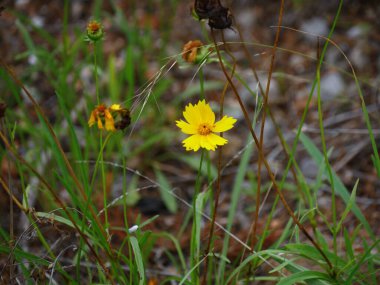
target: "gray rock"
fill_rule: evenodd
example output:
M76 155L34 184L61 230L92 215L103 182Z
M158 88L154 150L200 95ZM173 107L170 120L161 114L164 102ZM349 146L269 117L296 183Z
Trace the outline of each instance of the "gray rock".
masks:
M316 17L302 23L301 26L301 30L305 31L305 32L319 35L323 35L325 36L328 34L329 28L326 20L322 18Z

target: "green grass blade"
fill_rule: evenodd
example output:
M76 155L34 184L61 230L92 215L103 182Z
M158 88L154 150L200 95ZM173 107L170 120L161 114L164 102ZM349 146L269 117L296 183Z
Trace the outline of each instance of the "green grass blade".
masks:
M134 236L131 236L130 238L130 242L133 250L136 264L139 275L139 285L143 285L145 282L145 273L144 269L142 253L141 252L138 241Z
M177 157L177 158L186 163L192 168L195 170L198 170L201 157L197 155L181 155ZM217 171L215 167L216 166L210 165L210 175L213 177L217 177ZM202 168L201 171L202 175L206 177L208 177L208 172L207 168Z
M363 254L359 261L357 262L346 280L345 284L349 285L354 277L356 273L360 268L362 264L370 259L374 258L376 256L371 254L371 251L379 244L380 240L380 239L376 240L371 247L367 248L367 249Z
M204 206L207 195L207 192L201 192L196 198L195 209L195 213L196 213L194 218L196 222L195 222L197 226L195 230L195 237L194 242L195 240L195 245L194 247L197 258L199 258L200 252L201 232L201 220L202 216L201 214L203 210L203 206Z
M158 182L160 186L159 187L161 197L165 205L171 213L176 213L178 208L177 202L174 196L170 193L172 188L168 180L160 170L156 167L154 170Z
M313 159L318 166L324 163L324 158L322 154L311 140L303 133L300 134L300 139L309 154ZM336 193L340 195L343 200L347 205L350 201L350 195L347 189L334 171L332 169L332 172ZM368 222L361 211L356 204L353 202L351 210L358 219L363 225L367 232L371 237L374 241L376 239L372 229ZM325 172L326 176L328 174Z
M298 243L293 243L295 244L288 244L284 247L292 253L299 255L319 264L325 264L325 260L317 249L311 245ZM345 261L336 255L331 252L324 250L323 251L324 253L329 259L332 263L342 267L345 265Z
M354 260L355 258L352 244L349 233L348 232L345 228L343 232L344 236L345 244L345 249L346 257L350 260Z
M47 266L51 263L49 261L43 258L37 256L33 254L26 252L21 249L16 247L13 251L13 253L16 259L17 260L21 262L22 260L26 260L29 262L34 263L40 265ZM7 245L5 246L0 244L0 253L3 254L10 254L11 252L11 248Z
M291 275L287 277L280 280L277 284L278 285L292 285L297 283L298 282L304 281L312 279L323 280L330 282L330 284L337 284L328 274L316 271L303 271Z
M336 232L339 232L345 219L351 210L352 206L353 205L355 204L356 192L359 181L358 179L355 184L351 193L351 195L346 207L343 213L342 213L340 221L338 223L336 230Z
M244 152L241 159L235 179L232 191L231 203L230 204L227 221L227 227L226 225L227 232L231 230L237 207L242 189L243 189L242 185L244 181L249 163L251 157L253 152L253 148L249 146ZM220 261L218 274L219 278L219 284L221 284L221 280L224 280L224 275L225 267L226 263L224 259ZM223 243L223 247L221 255L226 257L229 243L230 238L228 234L226 234Z

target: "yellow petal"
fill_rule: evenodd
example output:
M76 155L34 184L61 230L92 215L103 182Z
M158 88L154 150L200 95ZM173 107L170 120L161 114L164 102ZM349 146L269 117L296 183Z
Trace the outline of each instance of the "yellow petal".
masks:
M98 125L98 129L103 129L103 125L101 120L102 119L98 118L97 123Z
M185 112L184 110L183 115L187 122L192 125L199 125L201 121L201 115L196 105L194 107L191 103L185 107Z
M117 111L122 109L120 105L121 104L114 104L110 106L109 109L113 111Z
M184 147L185 147L187 151L193 150L195 151L199 150L200 146L201 146L200 143L201 136L197 135L193 135L182 141Z
M113 117L112 119L112 115L111 117L105 117L105 126L106 130L111 131L115 131L114 122Z
M213 142L208 139L208 136L201 136L201 139L200 144L202 148L204 148L208 150L212 150L214 151L216 147L216 146Z
M107 108L104 112L104 115L106 120L109 119L113 119L113 118L109 110Z
M197 132L197 127L193 125L191 125L187 123L182 120L178 120L180 121L176 121L177 128L178 127L179 127L183 133L188 134L196 134Z
M227 139L223 138L218 135L214 134L209 134L207 137L207 138L212 144L221 146L226 144L228 141Z
M209 104L206 103L205 100L201 100L203 101L199 101L197 106L198 106L199 111L202 118L202 122L204 123L208 123L209 125L213 125L215 121L215 114L212 110Z
M228 130L232 128L234 124L237 120L236 119L232 117L224 116L221 120L215 123L213 128L212 129L213 132L223 132Z
M96 120L94 111L92 111L89 119L88 122L89 127L91 127L94 123L95 125Z

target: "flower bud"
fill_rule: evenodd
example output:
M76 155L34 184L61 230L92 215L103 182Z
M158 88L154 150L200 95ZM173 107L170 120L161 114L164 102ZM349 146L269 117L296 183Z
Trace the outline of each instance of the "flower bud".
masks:
M91 20L87 25L87 29L86 27L87 33L87 40L91 42L96 42L102 39L104 35L103 27L102 27L101 23L100 23L95 20Z

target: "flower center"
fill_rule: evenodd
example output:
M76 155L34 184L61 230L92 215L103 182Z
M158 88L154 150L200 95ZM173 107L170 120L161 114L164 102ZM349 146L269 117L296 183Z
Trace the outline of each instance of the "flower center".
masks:
M95 33L99 30L100 30L100 24L96 22L91 22L87 25L89 26L87 27L90 32Z
M207 135L211 133L212 132L210 126L206 124L201 124L198 129L198 133L201 135Z

